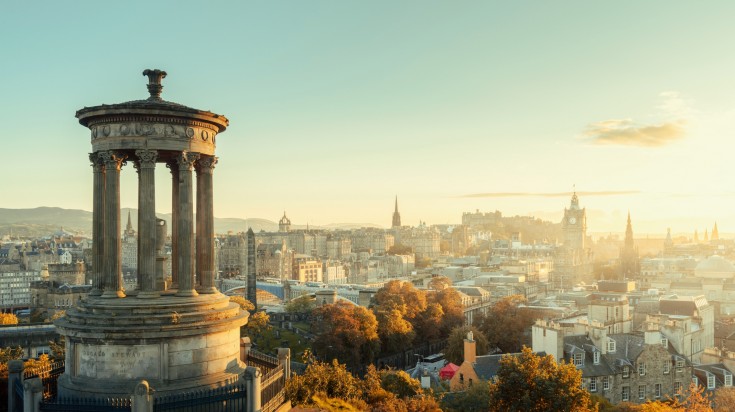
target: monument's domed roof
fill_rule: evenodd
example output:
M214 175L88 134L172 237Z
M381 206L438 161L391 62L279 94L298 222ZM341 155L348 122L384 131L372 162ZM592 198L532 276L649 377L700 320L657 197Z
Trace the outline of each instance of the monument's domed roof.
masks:
M699 262L695 269L695 276L702 278L730 279L735 277L735 266L721 256L714 255Z

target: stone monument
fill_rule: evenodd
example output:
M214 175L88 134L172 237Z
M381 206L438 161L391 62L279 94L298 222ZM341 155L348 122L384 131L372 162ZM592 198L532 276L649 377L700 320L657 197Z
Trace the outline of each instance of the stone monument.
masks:
M91 131L92 152L89 156L93 173L93 287L91 293L56 323L59 333L65 337L66 347L65 373L59 378L58 387L60 397L103 398L129 395L143 378L158 394L217 387L239 379L245 367L239 358L240 327L247 323L248 314L214 287L213 173L217 160L215 153L216 137L228 127L228 119L224 116L166 101L160 97L166 72L159 70L145 70L150 98L117 104L86 107L75 113L80 123ZM121 264L120 173L127 162L132 163L138 174L138 269L141 277L136 290L127 291L123 288ZM155 167L163 163L170 169L172 182L172 279L167 283L162 277L160 249L166 228L155 216ZM194 201L197 209L196 222L194 218ZM196 194L193 183L196 178Z

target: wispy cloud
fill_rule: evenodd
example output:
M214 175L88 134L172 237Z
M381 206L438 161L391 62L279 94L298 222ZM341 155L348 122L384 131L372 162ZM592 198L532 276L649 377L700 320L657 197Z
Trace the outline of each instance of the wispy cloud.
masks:
M584 134L585 137L591 139L595 144L602 145L618 145L648 147L660 147L679 139L685 136L684 121L669 122L653 125L639 125L635 124L629 119L624 120L610 120L594 123L588 126Z
M491 192L487 193L478 193L461 195L460 198L490 198L513 197L566 197L571 196L574 192L549 192L545 193L539 192ZM624 191L602 191L580 192L575 192L581 196L603 196L626 195L639 194L641 191L629 190Z
M596 122L589 124L583 133L582 137L598 145L614 145L648 147L660 147L685 137L686 133L685 126L688 118L692 117L695 113L686 100L677 91L667 91L659 94L661 101L656 107L658 111L656 116L660 121L644 123L636 122L631 119L613 119Z

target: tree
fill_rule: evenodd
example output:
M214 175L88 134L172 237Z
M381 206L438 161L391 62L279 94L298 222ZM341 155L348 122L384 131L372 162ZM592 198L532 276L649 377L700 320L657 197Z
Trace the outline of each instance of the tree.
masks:
M231 296L230 301L238 304L244 312L245 311L252 313L251 314L248 319L248 323L241 327L241 336L258 336L271 328L269 324L269 315L264 311L252 312L255 310L255 306L251 301L240 296Z
M444 276L433 276L429 281L427 287L432 290L436 290L438 291L443 290L452 285L452 281L448 277Z
M462 326L465 322L464 309L459 292L453 288L449 287L429 295L429 303L435 303L441 306L443 314L441 328L441 337L448 337L450 333L454 328Z
M378 333L382 346L384 353L394 353L412 346L416 334L411 323L405 320L399 310L395 309L375 314L378 321Z
M16 325L19 323L18 319L16 315L11 313L0 313L0 325Z
M393 280L387 283L377 291L374 297L375 303L373 307L375 312L395 310L399 310L405 319L411 321L415 318L417 314L425 310L427 304L425 292L417 289L411 283Z
M294 314L310 314L316 306L315 299L308 295L303 295L291 300L285 305L285 309L287 313Z
M442 409L448 412L483 412L488 411L490 400L490 387L488 383L480 383L469 386L464 392L455 392L444 396L441 403Z
M416 396L422 393L420 382L418 380L414 379L404 371L400 370L390 370L382 373L381 385L386 390L394 394L399 398L408 398Z
M494 382L490 384L490 410L497 411L526 411L530 412L543 411L587 411L590 406L590 399L589 392L582 388L582 374L574 365L566 363L557 363L553 356L549 355L541 357L532 352L530 348L524 347L520 355L506 355L501 359L498 373Z
M721 387L715 391L714 398L714 402L717 411L728 412L735 412L735 388L731 387Z
M416 335L419 336L422 341L433 341L447 337L443 332L446 320L442 306L437 303L429 303L424 311L420 313L414 321Z
M488 351L488 344L487 339L476 327L470 326L456 327L449 335L447 346L444 351L445 357L448 361L457 365L462 365L464 358L464 341L467 336L468 332L472 331L474 339L476 343L476 351L477 355L485 355Z
M390 255L412 255L413 253L413 249L409 246L404 245L399 243L396 243L388 249L387 254Z
M513 295L502 299L492 306L487 316L483 318L479 328L487 337L491 347L497 347L504 353L512 353L519 352L524 345L529 344L528 332L535 321L534 317L529 309L519 306L527 301L522 295Z
M328 398L336 398L348 401L361 399L362 393L360 381L347 370L345 365L334 360L329 363L314 361L309 363L303 375L294 375L287 381L285 390L287 398L295 405L311 405L313 396L318 395Z
M312 346L317 356L326 359L336 358L355 371L372 362L380 346L378 334L378 323L375 315L364 307L356 306L350 303L340 301L334 304L323 305L313 311L312 330L316 335Z

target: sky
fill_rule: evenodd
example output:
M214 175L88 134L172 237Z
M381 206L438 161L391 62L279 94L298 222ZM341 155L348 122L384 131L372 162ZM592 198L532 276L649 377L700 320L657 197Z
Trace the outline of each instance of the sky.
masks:
M664 234L668 226L676 233L703 232L717 222L721 233L735 233L735 185L732 181L735 120L734 2L624 1L618 2L444 1L222 1L30 2L0 1L0 119L3 128L1 208L48 206L92 210L92 181L89 134L73 116L82 107L147 98L143 69L165 69L163 99L228 116L231 125L217 140L219 163L215 171L215 217L279 219L285 210L293 224L371 223L389 227L396 195L404 225L460 223L462 211L501 211L506 215L531 215L560 222L574 189L587 209L589 232L623 232L629 210L637 233ZM136 174L130 165L122 170L122 207L137 206ZM157 168L158 212L170 212L170 180L164 167Z

